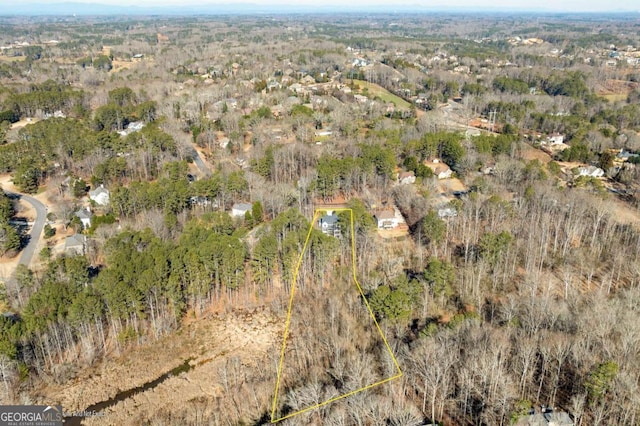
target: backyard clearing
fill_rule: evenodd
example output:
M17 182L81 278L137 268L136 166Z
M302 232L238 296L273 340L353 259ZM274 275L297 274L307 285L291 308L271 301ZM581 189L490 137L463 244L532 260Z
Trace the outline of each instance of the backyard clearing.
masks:
M379 97L383 102L390 102L396 105L396 107L408 109L412 109L413 107L410 103L403 99L391 93L387 90L380 86L374 83L370 83L362 80L353 80L353 83L357 85L362 89L366 88L371 98Z

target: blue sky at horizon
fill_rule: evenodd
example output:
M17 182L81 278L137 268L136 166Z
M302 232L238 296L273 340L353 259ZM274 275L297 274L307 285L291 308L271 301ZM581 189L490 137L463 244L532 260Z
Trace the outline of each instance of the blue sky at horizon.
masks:
M591 12L640 11L640 0L561 0L554 2L537 2L529 0L396 0L352 0L346 3L342 0L316 0L134 0L26 0L20 4L75 3L88 3L118 6L129 6L133 5L146 7L153 6L203 6L220 4L231 5L254 4L262 7L275 6L281 7L287 5L309 7L320 4L324 7L337 7L362 8L387 6L391 12L394 7L404 7L450 9L477 9L485 7L492 10L501 9L543 10L556 11ZM0 6L12 6L16 4L15 0L0 0Z

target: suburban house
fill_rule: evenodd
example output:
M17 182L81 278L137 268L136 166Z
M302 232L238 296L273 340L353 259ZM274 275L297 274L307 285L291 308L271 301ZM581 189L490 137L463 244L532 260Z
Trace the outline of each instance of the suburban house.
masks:
M457 217L457 210L453 207L449 206L451 205L446 204L438 208L438 217L442 219L447 218Z
M289 90L295 93L298 93L301 89L302 91L303 86L299 83L295 83L289 86Z
M216 200L212 200L208 197L204 196L191 196L189 200L189 204L193 207L193 206L206 207L210 206L214 208L218 208L219 206L218 202Z
M229 144L230 143L230 139L227 137L221 137L218 141L220 148L225 149Z
M83 228L89 228L91 225L91 218L93 215L91 211L87 208L82 208L80 209L74 213L80 220L82 224Z
M281 88L281 84L279 82L272 80L267 83L267 88L266 86L267 91L271 91L278 90Z
M402 184L411 184L415 183L416 177L415 178L415 173L412 171L404 171L406 172L402 172L398 173L397 178L399 183Z
M316 81L313 77L309 75L306 75L300 80L302 84L310 85L316 83Z
M328 129L324 129L326 130L318 130L314 132L315 137L328 137L332 135L333 134L332 130Z
M436 166L433 170L438 179L446 179L451 178L453 172L452 171L449 167L449 166L443 163L441 163Z
M600 177L604 176L605 172L601 168L593 166L584 166L578 168L578 175L581 176L596 177Z
M443 163L438 159L434 159L430 161L426 159L423 164L430 168L438 179L446 179L451 178L453 172L452 171L447 164Z
M563 411L554 411L554 409L542 407L540 411L532 410L530 414L522 417L514 424L517 426L573 426L574 423L569 414Z
M495 170L495 164L494 162L490 162L485 164L484 164L480 171L481 171L482 174L486 175L490 175L494 174Z
M465 137L467 138L480 136L481 135L481 131L479 129L475 128L468 128L465 132Z
M89 198L99 205L103 206L107 206L110 200L109 198L110 194L108 190L103 187L105 186L101 185L97 188L89 192Z
M144 122L140 121L136 121L138 122L132 122L127 125L124 129L118 132L121 136L127 136L127 135L141 130L144 126Z
M237 109L238 105L238 103L237 99L233 98L229 98L224 101L224 104L226 104L228 108L233 109Z
M547 143L551 145L558 145L563 143L564 139L564 135L556 133L549 135L546 140L546 144Z
M354 94L354 99L359 103L367 103L369 100L369 98L363 95L356 94L355 96Z
M354 58L352 62L352 66L355 67L365 67L369 65L369 63L366 59L362 58Z
M393 229L399 226L399 219L397 218L393 209L386 210L382 210L373 215L377 222L378 229Z
M252 204L246 203L236 203L232 206L232 210L231 213L232 217L240 217L244 218L247 212L251 212L252 208Z
M319 219L318 224L322 233L328 235L338 238L342 237L339 224L339 219L337 215L329 211Z
M87 239L85 235L75 234L65 238L64 253L71 256L78 255L84 255L86 251L86 245Z
M640 154L637 154L631 153L625 150L621 150L616 156L616 159L623 162L627 161L631 158L636 157L638 157Z

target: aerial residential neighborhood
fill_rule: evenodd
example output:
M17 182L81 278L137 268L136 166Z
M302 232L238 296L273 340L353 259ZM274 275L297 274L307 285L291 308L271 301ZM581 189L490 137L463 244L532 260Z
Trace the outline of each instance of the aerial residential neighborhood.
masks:
M107 0L103 3L6 3L0 12L0 406L23 411L63 407L56 424L96 425L183 424L242 425L636 425L640 416L640 323L638 319L640 267L640 41L637 12L626 3L525 5L464 1L437 10L430 5L382 4L209 4Z

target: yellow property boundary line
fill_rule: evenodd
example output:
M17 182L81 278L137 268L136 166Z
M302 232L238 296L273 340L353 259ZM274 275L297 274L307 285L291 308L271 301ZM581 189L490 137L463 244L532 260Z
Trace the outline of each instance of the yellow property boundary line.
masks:
M396 358L393 353L389 344L381 329L358 281L356 275L355 236L354 219L353 210L346 208L327 208L325 209L316 209L308 231L300 257L294 271L293 280L289 302L282 346L277 374L277 378L272 406L271 419L271 423L276 423L281 421L328 404L357 393L383 384L395 379L402 377L403 373ZM313 230L316 219L319 213L326 210L339 211L349 211L350 217L352 263L353 279L372 319L399 374L383 380L339 396L330 399L321 403L287 415L280 418L275 418L276 408L281 377L286 345L291 319L294 296L298 273Z

